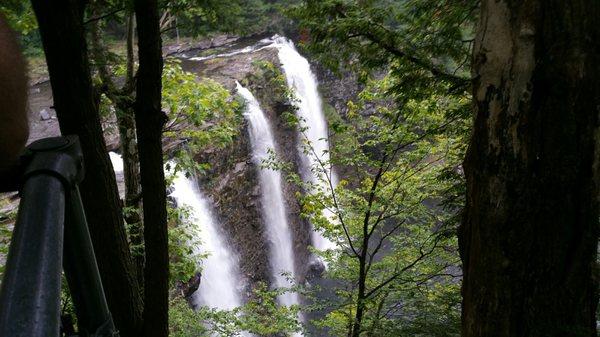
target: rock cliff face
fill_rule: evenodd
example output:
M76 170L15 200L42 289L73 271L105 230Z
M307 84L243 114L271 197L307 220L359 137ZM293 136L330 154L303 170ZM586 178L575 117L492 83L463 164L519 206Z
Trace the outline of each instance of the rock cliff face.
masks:
M341 74L337 74L319 64L318 62L314 62L312 66L319 82L319 90L323 98L324 104L331 106L338 113L343 117L346 115L348 109L347 106L347 101L355 99L363 88L363 86L359 84L356 77L353 73L342 71Z
M226 148L217 151L210 150L196 155L196 161L206 163L210 163L211 167L199 182L200 186L213 200L217 220L228 235L229 242L240 258L240 267L250 286L260 281L268 281L270 273L268 258L268 248L265 239L264 227L261 221L260 202L260 188L258 184L257 171L252 162L250 144L247 135L247 126L243 123L240 134L231 145Z
M239 126L238 135L230 145L223 149L209 148L200 153L195 154L195 160L200 163L207 163L211 166L199 180L200 187L213 201L215 216L227 235L230 246L240 258L239 265L250 289L258 282L270 283L271 273L268 256L268 243L265 239L265 227L261 219L260 186L258 182L257 169L253 163L247 124L243 119ZM256 60L273 60L277 57L273 50L263 50L255 53L241 54L228 57L196 61L188 59L182 59L182 67L202 78L210 78L222 84L233 92L235 87L235 81L242 81L256 70L253 64Z

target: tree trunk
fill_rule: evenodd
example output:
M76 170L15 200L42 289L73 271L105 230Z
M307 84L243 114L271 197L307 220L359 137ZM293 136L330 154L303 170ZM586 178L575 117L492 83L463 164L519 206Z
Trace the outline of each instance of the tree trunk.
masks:
M137 144L135 136L136 132L134 106L134 56L133 51L134 19L133 12L127 14L126 63L126 72L125 83L120 90L114 82L109 66L108 51L103 41L100 20L92 22L90 26L91 50L91 56L96 66L101 83L101 89L113 105L119 131L119 139L123 164L123 171L125 190L125 196L124 205L127 209L124 213L125 222L129 225L129 235L133 260L139 284L143 285L144 252L143 241L143 225L140 213L140 179ZM100 17L102 7L96 2L92 2L92 14Z
M141 196L140 187L140 175L138 163L138 156L137 143L135 137L136 130L133 107L128 103L124 107L123 102L117 101L116 108L118 114L117 119L120 137L120 144L123 163L123 167L125 190L125 197L124 204L127 208L124 217L126 222L129 226L129 236L131 245L132 257L136 272L139 284L143 286L144 260L143 222L140 214L141 210L140 200Z
M144 315L144 337L168 336L168 283L169 273L166 198L166 190L163 167L162 130L167 117L161 110L161 93L162 55L157 0L136 0L134 4L137 24L139 63L135 109L140 163L144 225L144 236L146 260L144 275L145 280L144 293L145 306Z
M115 178L105 145L97 107L92 87L83 26L83 7L79 1L73 0L54 1L50 0L32 0L33 5L37 18L44 48L53 92L54 104L59 121L62 134L76 134L80 139L87 168L85 178L81 185L81 193L101 276L110 310L122 336L139 336L142 316L142 305L139 288L133 268L123 223Z
M17 41L16 36L8 25L4 16L0 13L0 57L0 73L2 77L0 84L0 159L0 173L2 177L0 181L0 188L4 190L14 184L16 175L14 171L18 169L18 159L22 152L28 138L27 95L28 87L26 73L26 64Z
M120 137L125 141L121 141L122 155L124 166L124 178L126 186L126 205L134 210L130 215L126 217L126 221L130 226L130 237L131 243L135 248L133 255L133 260L136 267L139 281L142 286L144 283L144 271L145 257L143 237L143 223L141 217L140 199L141 195L140 186L139 156L135 136L136 131L135 120L135 112L132 105L128 105L125 113L123 117L119 122ZM129 12L127 24L126 58L126 79L123 91L128 93L133 101L134 83L134 52L135 18L133 12Z
M356 305L356 310L354 320L351 331L350 336L353 337L360 337L362 330L363 318L365 307L366 295L366 266L368 246L368 236L367 239L363 241L363 245L361 249L361 255L359 259L359 270L358 289Z
M473 55L475 126L464 166L467 182L466 207L460 233L460 250L464 268L462 328L463 336L596 336L597 285L594 274L598 236L600 145L599 123L600 91L600 24L600 2L596 0L483 0L481 14Z

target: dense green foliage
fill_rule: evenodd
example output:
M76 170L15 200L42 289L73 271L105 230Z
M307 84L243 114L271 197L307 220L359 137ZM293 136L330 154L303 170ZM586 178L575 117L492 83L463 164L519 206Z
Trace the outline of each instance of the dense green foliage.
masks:
M37 29L37 25L31 4L29 1L13 0L2 1L0 5L0 11L5 17L12 28L24 35L30 34L33 30Z
M176 28L184 36L191 36L204 35L217 32L231 32L241 34L252 34L280 28L281 21L287 20L281 12L298 2L293 0L235 0L231 1L209 0L161 0L159 4L161 17L160 21L162 32L171 35ZM37 25L30 2L21 0L5 0L0 5L0 12L6 17L10 26L24 36L31 34L37 29ZM124 23L127 13L132 11L132 0L104 0L95 2L101 7L101 11L87 13L86 25L98 19L113 22L110 31L116 37L120 37L124 30L118 26Z
M178 27L183 35L190 36L203 35L216 32L230 32L247 35L277 29L282 25L281 21L285 19L281 13L283 9L287 8L293 0L268 1L262 0L235 0L231 1L209 0L164 0L163 4L164 12L173 17L170 21L165 20L172 29Z
M10 27L20 34L19 35L24 54L30 57L38 57L42 54L40 37L37 28L37 23L30 1L14 0L9 0L0 2L0 15L3 15L6 19Z
M196 273L201 272L201 268L199 266L199 262L207 255L198 253L198 249L202 243L197 238L199 237L198 232L201 225L191 221L189 214L190 210L186 207L175 205L169 205L168 209L169 223L169 245L170 267L170 283L172 287L178 282L186 282L192 278ZM168 182L172 177L167 177Z
M176 298L172 301L170 309L170 331L172 336L188 337L195 336L208 336L229 337L240 336L244 333L250 333L260 336L268 336L278 334L290 335L295 332L301 331L302 328L298 318L300 308L296 306L287 308L278 305L277 296L291 289L268 290L266 285L261 283L252 292L251 298L244 306L228 311L224 311L206 307L200 307L196 310L192 310L184 300Z
M447 172L456 170L462 154L466 127L465 120L452 118L467 106L467 99L437 95L422 100L408 99L400 108L388 100L395 79L389 75L381 79L370 81L357 102L350 102L346 117L329 120L333 133L332 163L345 173L336 188L327 173L329 164L322 161L313 170L320 173L323 183L303 188L314 192L303 197L304 213L330 240L337 242L340 250L322 254L329 266L327 276L341 283L337 290L338 302L323 304L330 312L326 318L316 324L329 328L333 336L344 336L360 328L360 335L413 336L417 335L454 336L459 332L459 286L460 274L456 238L448 226L454 216L455 209L444 209L440 205L456 182L447 178ZM377 106L375 113L365 114L365 106ZM356 311L361 306L360 327L356 327ZM300 179L292 174L291 178L301 184ZM306 153L314 153L308 143ZM333 219L324 215L334 213Z
M358 67L354 68L364 76L367 69L388 68L405 73L404 77L418 84L430 86L435 83L441 84L445 82L460 86L469 84L465 76L470 71L468 59L472 40L472 33L479 1L471 0L453 1L415 0L393 1L382 0L360 1L335 0L317 1L308 0L301 6L290 11L300 22L301 26L308 31L309 49L319 55L320 59L333 68L348 67L351 61Z
M221 147L229 144L238 133L241 119L241 105L223 86L210 79L199 79L192 73L183 71L177 60L167 60L163 75L163 106L166 111L168 119L164 134L165 140L180 143L185 143L189 151L196 153L208 146Z

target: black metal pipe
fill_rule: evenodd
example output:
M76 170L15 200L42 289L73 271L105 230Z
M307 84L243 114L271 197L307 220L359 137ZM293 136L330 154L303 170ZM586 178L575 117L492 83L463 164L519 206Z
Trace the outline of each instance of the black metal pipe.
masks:
M68 136L42 139L30 145L23 157L24 170L22 177L21 201L10 248L0 296L0 337L55 337L59 336L61 275L63 266L77 313L80 337L113 337L118 336L107 305L77 184L83 179L83 158L77 136Z
M115 327L109 311L101 281L94 253L81 198L77 186L71 190L67 199L65 226L64 269L77 313L79 333L80 336L117 336Z
M21 191L21 201L8 255L5 274L0 292L0 336L21 337L50 337L59 335L61 278L63 249L63 235L65 207L65 194L63 183L55 174L38 174L28 178Z

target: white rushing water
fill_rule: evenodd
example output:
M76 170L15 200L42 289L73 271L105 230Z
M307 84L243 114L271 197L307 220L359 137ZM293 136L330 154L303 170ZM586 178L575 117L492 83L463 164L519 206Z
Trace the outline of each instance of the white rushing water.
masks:
M337 183L337 177L330 164L327 122L323 110L322 101L318 91L318 82L310 67L308 60L298 53L292 41L280 36L273 37L274 45L278 50L278 56L283 68L288 86L292 89L297 99L297 114L300 120L301 137L303 144L299 150L303 161L301 172L303 179L313 183L317 190L321 191L327 195L331 192L330 184L335 187ZM312 236L313 246L319 250L332 249L336 247L334 243L323 236L321 232L313 229ZM335 215L329 210L325 210L323 215L335 222Z
M208 201L201 193L194 179L186 177L184 173L178 171L173 182L173 191L170 195L176 199L178 207L189 207L189 216L188 220L196 226L197 239L201 240L200 247L195 247L197 253L207 253L208 257L203 260L203 267L199 289L194 294L193 300L198 304L222 310L230 310L243 304L239 293L243 285L239 272L239 267L237 257L231 253L227 244L211 213Z
M111 161L115 175L116 180L118 185L118 189L120 198L125 198L124 177L124 164L121 155L115 152L109 152L109 157Z
M223 310L229 310L244 305L240 294L244 285L239 270L238 258L230 251L225 239L212 215L209 203L199 189L195 180L187 177L180 171L176 175L173 181L173 190L170 195L177 201L178 207L187 207L189 211L189 221L193 224L195 236L194 240L200 241L200 247L194 247L194 254L209 254L203 261L203 267L200 285L197 291L193 295L192 301L196 304ZM113 168L117 176L122 175L123 169L123 159L118 153L110 152L109 154ZM252 337L253 335L243 331L241 336Z
M114 152L109 152L109 156L115 173L122 173L124 169L124 166L123 161L121 155L118 154Z
M266 227L266 231L270 242L270 262L274 273L275 287L288 287L292 285L286 277L281 274L284 272L289 273L293 279L295 274L292 236L288 224L282 190L282 180L280 171L262 167L263 160L268 159L271 151L275 150L275 143L271 128L258 102L249 90L237 83L237 91L245 100L247 104L244 116L249 123L250 137L253 154L253 160L259 168L259 179L261 190L261 197L262 211ZM279 301L287 306L300 303L297 293L288 292L279 297Z

